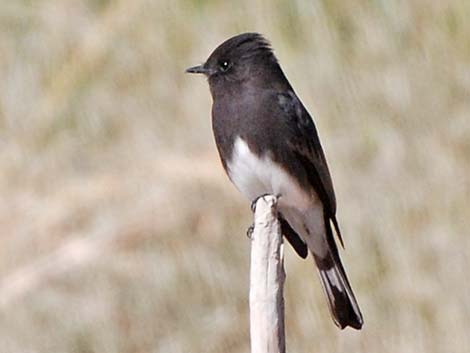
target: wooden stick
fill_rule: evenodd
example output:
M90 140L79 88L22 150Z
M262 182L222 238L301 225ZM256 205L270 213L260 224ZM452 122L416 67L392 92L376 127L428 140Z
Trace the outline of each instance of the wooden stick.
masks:
M252 235L250 280L250 319L251 353L285 353L284 310L283 290L285 275L283 264L283 254L282 235L277 217L277 200L275 196L268 195L258 199L256 206L254 228Z

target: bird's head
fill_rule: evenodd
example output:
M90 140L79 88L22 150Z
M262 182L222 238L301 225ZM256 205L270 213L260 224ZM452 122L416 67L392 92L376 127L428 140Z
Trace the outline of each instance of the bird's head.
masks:
M278 67L277 61L273 53L269 42L261 35L257 33L244 33L228 39L216 48L209 57L204 64L186 69L186 72L193 73L203 74L208 78L211 89L216 86L234 84L262 77L264 73Z

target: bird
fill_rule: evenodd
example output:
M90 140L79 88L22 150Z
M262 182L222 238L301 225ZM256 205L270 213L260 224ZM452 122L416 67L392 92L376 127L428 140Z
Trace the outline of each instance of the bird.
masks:
M188 68L185 72L205 75L208 81L212 100L212 129L222 165L230 180L240 192L253 202L263 195L270 194L278 196L278 216L282 233L300 257L305 259L310 251L317 267L333 321L341 329L348 327L360 330L363 324L363 317L341 261L333 232L343 246L342 237L336 215L337 205L331 177L325 156L314 121L292 87L280 66L269 41L262 34L249 32L229 38L217 47L203 64Z

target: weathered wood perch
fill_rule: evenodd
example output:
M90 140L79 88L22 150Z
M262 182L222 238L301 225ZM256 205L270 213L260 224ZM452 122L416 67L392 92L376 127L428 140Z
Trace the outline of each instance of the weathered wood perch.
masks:
M251 353L285 353L284 308L283 290L285 277L283 262L283 247L282 235L277 217L277 200L275 196L268 195L258 199L254 217L254 229L252 234L251 251L250 292L250 321Z

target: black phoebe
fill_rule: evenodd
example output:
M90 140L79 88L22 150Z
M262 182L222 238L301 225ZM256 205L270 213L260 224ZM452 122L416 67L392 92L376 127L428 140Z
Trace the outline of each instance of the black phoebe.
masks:
M363 323L363 318L341 262L333 234L332 225L342 245L342 240L336 217L336 202L331 178L314 122L286 78L267 40L257 33L245 33L229 39L216 48L204 64L186 70L190 73L200 73L207 76L213 101L212 112L213 132L223 166L230 179L240 191L252 201L265 194L279 195L278 208L282 233L300 256L306 258L309 249L317 265L332 317L336 325L342 329L347 326L360 329Z

